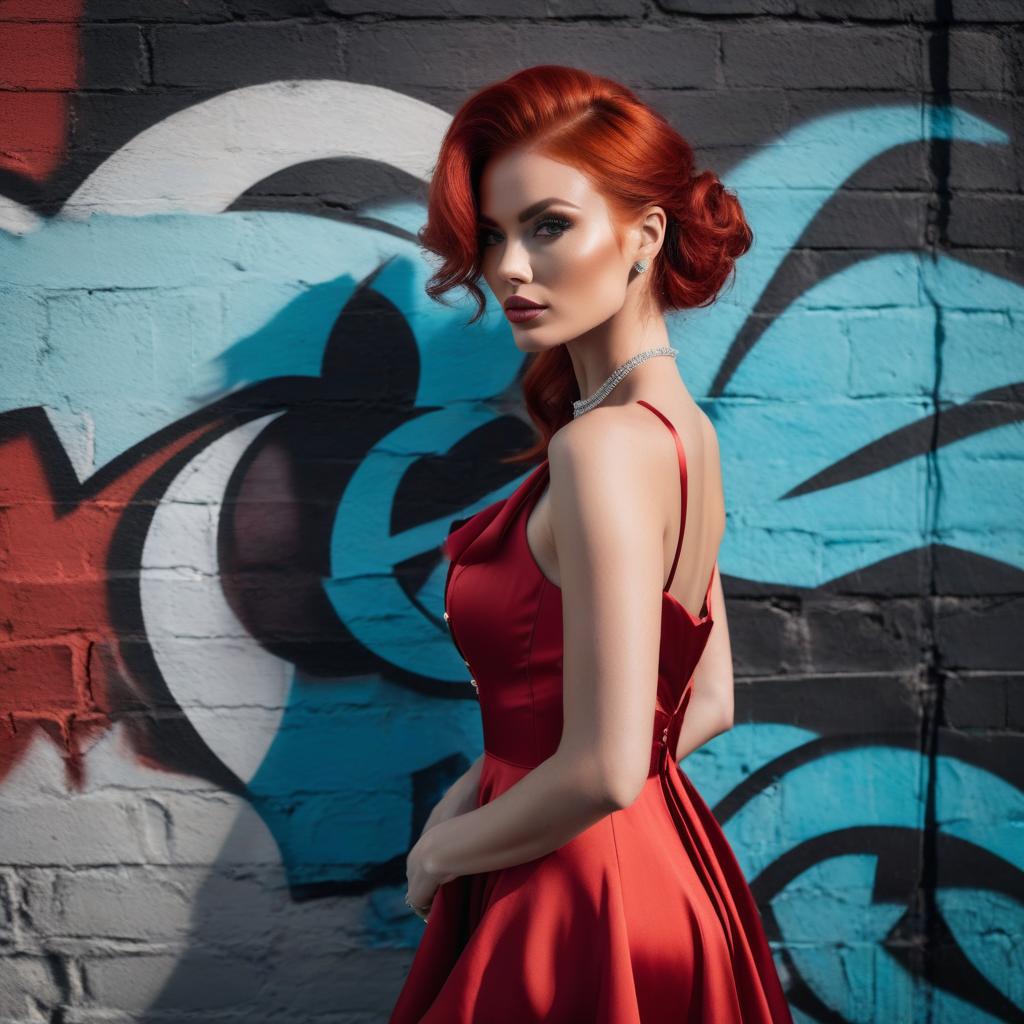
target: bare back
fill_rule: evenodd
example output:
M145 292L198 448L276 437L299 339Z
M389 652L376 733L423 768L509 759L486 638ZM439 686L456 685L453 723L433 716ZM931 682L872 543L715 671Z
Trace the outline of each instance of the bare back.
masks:
M702 604L725 527L725 512L719 447L713 425L696 403L687 395L673 402L659 401L657 407L675 429L684 450L687 480L686 519L677 563L667 592L696 618L706 611ZM659 471L650 486L650 498L663 509L664 580L668 579L675 554L680 525L680 466L673 437L656 415L637 402L620 409L621 414L637 417L643 443L658 453ZM540 571L556 586L560 585L557 554L550 517L550 495L547 487L536 503L526 524L527 542Z

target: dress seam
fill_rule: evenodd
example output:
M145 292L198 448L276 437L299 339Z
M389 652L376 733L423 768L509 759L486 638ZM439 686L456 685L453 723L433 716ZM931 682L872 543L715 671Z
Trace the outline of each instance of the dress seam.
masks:
M484 751L485 756L499 761L507 765L517 768L531 770L538 765L530 765L512 761L497 754L489 750L485 746Z
M624 902L625 898L625 893L623 883L623 877L616 833L614 816L616 812L613 811L607 816L612 836L615 857L617 878L619 894L619 899L622 904L620 909L623 917L623 927L626 933L627 944L629 940L628 921L629 916L626 910Z

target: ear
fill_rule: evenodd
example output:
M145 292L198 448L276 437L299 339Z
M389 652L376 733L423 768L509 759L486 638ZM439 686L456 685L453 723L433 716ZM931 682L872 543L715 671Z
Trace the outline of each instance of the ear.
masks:
M639 226L639 243L640 247L637 252L636 259L652 259L659 252L663 244L667 225L667 216L663 208L659 206L651 206L644 214Z

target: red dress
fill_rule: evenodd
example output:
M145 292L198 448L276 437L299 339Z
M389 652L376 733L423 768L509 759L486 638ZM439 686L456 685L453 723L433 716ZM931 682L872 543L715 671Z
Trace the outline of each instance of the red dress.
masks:
M672 755L691 692L692 676L713 625L708 580L702 616L695 617L667 592L678 561L685 521L687 484L685 453L676 429L660 411L641 400L673 433L679 458L682 504L679 538L663 601L659 675L648 779L639 797L628 807L612 812L549 854L505 869L455 878L437 890L420 943L388 1024L684 1024L793 1024L753 896L720 825ZM546 459L507 497L489 505L451 531L444 546L450 558L444 601L450 633L478 686L485 751L477 805L493 800L556 751L562 730L562 592L542 574L527 545L525 523L549 472Z

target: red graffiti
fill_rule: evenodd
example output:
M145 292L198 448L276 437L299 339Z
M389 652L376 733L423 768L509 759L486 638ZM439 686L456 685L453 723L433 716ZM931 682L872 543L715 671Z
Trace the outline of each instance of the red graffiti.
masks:
M62 163L66 152L71 91L79 86L81 0L10 0L2 6L4 23L0 35L0 124L2 131L0 150L0 167L37 181L44 181Z
M126 453L117 466L105 468L103 486L80 485L42 410L18 410L3 417L5 429L0 434L0 779L4 779L39 733L47 736L64 754L68 787L82 788L82 752L111 724L113 715L131 706L141 711L142 703L116 696L132 693L131 675L121 659L121 642L111 605L114 595L137 593L138 581L131 572L113 569L110 563L114 539L128 511L139 512L138 490L186 447L201 442L218 425L209 422L174 436L156 449L149 442L143 451Z

